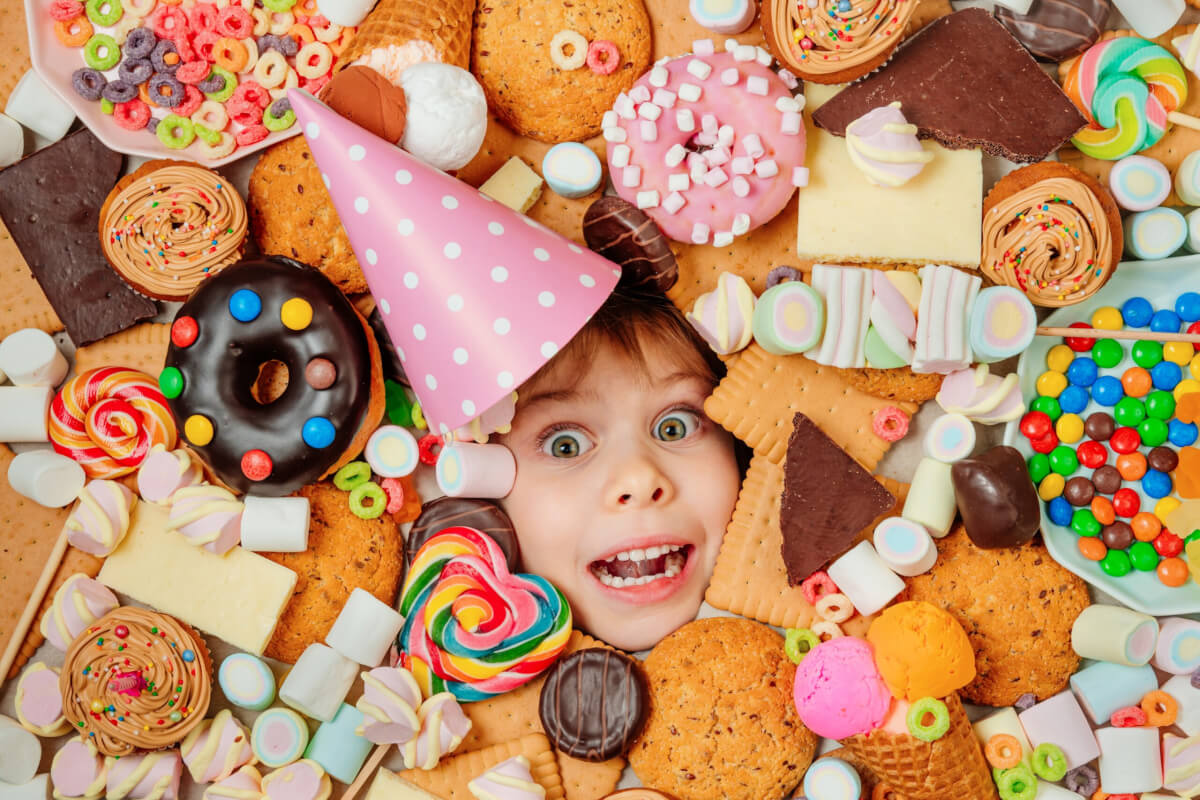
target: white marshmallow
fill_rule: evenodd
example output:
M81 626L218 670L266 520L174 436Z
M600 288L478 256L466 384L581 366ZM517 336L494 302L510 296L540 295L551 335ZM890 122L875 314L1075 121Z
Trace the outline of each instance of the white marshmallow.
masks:
M31 68L21 78L10 94L4 113L40 136L53 142L64 137L75 119L74 111Z
M0 368L16 386L56 386L62 382L70 367L50 335L37 328L27 328L12 333L0 342Z
M1152 617L1120 606L1101 604L1095 604L1084 609L1072 625L1072 647L1078 655L1088 659L1113 662L1127 666L1141 666L1147 663L1154 654L1159 634L1159 623Z
M355 588L340 612L325 640L328 645L344 656L368 668L378 666L383 660L391 644L402 628L405 620L398 612L361 588Z
M1191 684L1189 675L1178 675L1169 679L1161 688L1178 702L1179 706L1176 718L1176 725L1189 736L1200 734L1200 689L1194 688Z
M1185 0L1113 0L1113 4L1139 36L1150 39L1156 38L1166 32L1180 20L1186 8Z
M862 615L867 616L880 610L906 587L904 581L892 571L880 557L869 541L863 541L829 565L827 571L828 575Z
M456 170L468 164L482 145L487 126L487 105L483 89L471 73L456 66L434 62L413 64L401 73L400 82L408 103L406 125L401 147L416 157L441 170Z
M278 696L280 700L306 716L325 722L333 719L357 676L359 665L324 644L314 642L306 648L279 688Z
M0 715L0 781L11 784L26 784L34 778L41 759L41 746L37 737L20 726L18 722L9 717Z
M54 451L44 449L23 452L16 455L10 463L7 475L10 486L20 494L43 506L51 508L62 508L73 502L83 488L86 478L83 468L72 459Z
M50 794L49 773L38 775L28 782L18 784L0 783L0 800L44 800Z
M317 7L320 13L335 24L347 27L355 27L361 24L375 6L377 0L317 0Z
M878 523L873 534L873 543L878 554L891 570L902 576L911 577L925 573L935 565L938 553L936 546L926 529L921 524L899 517L890 517Z
M47 416L54 389L48 386L30 387L6 387L0 387L0 442L8 443L19 442L48 442Z
M502 499L511 491L516 472L516 462L510 450L500 444L482 444L456 443L443 448L439 456L435 470L438 486L446 495L484 499Z
M248 495L243 498L244 505L240 526L240 544L244 549L259 552L302 552L307 550L310 518L309 500L305 497L261 497Z
M1178 675L1190 674L1200 667L1200 622L1182 617L1170 617L1160 621L1161 627L1153 660L1154 666L1166 672Z
M1099 769L1101 784L1108 794L1138 793L1152 791L1162 788L1163 782L1159 729L1154 727L1131 727L1127 728L1105 727L1094 731L1100 747Z
M18 122L5 114L0 113L0 169L9 166L22 158L25 150L25 137L24 130Z
M902 513L903 517L925 526L933 537L940 538L946 536L954 520L957 510L951 472L951 465L929 457L922 457L914 474Z

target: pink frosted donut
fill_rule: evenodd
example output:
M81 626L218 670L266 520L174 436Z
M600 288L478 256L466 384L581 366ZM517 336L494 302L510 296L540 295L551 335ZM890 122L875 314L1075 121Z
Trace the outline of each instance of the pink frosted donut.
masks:
M729 52L706 55L684 55L658 64L637 80L629 92L621 94L603 120L610 173L619 196L645 211L667 236L677 241L726 246L736 237L767 223L785 207L798 183L803 183L806 139L801 115L802 101L795 100L784 81L767 67L771 58L760 48L742 44Z

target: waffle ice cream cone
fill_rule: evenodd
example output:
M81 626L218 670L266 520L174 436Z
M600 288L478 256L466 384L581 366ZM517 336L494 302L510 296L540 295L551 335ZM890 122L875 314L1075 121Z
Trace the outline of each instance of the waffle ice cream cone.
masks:
M957 693L943 699L950 713L950 729L943 737L932 743L922 741L908 733L898 734L882 728L867 735L858 735L842 741L845 748L863 768L873 782L886 785L905 800L945 800L950 797L966 800L995 800L997 792L981 749Z
M373 67L397 84L399 75L407 66L424 61L439 61L468 69L473 17L476 0L379 0L378 4L361 25L343 55L342 64L347 65L358 63Z

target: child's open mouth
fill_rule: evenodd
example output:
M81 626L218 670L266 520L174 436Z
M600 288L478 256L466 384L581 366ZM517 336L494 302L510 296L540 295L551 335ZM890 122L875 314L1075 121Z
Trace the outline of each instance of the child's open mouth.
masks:
M594 561L589 566L590 571L605 587L620 588L644 585L663 579L674 578L682 572L694 548L690 545L661 545L640 549L632 549L619 552L607 559Z

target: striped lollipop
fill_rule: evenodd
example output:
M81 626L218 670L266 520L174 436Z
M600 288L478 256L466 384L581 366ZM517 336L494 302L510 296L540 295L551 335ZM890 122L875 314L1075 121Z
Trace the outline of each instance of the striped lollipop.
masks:
M402 665L412 672L426 697L447 690L462 702L478 701L516 689L547 669L564 649L572 628L572 613L562 593L541 576L509 573L502 549L488 536L472 528L450 527L428 540L417 553L402 590L400 611L407 619L398 639Z
M1190 127L1195 124L1194 119L1175 112L1186 101L1188 93L1187 80L1182 66L1168 50L1148 40L1133 36L1112 38L1095 44L1076 60L1062 85L1065 92L1092 124L1071 139L1079 150L1091 157L1107 160L1117 160L1152 146L1164 136L1171 121Z
M157 443L168 450L175 448L177 436L176 424L155 379L139 371L116 367L104 367L87 371L68 381L55 396L50 406L48 424L49 436L55 450L79 463L90 478L114 478L134 472Z

